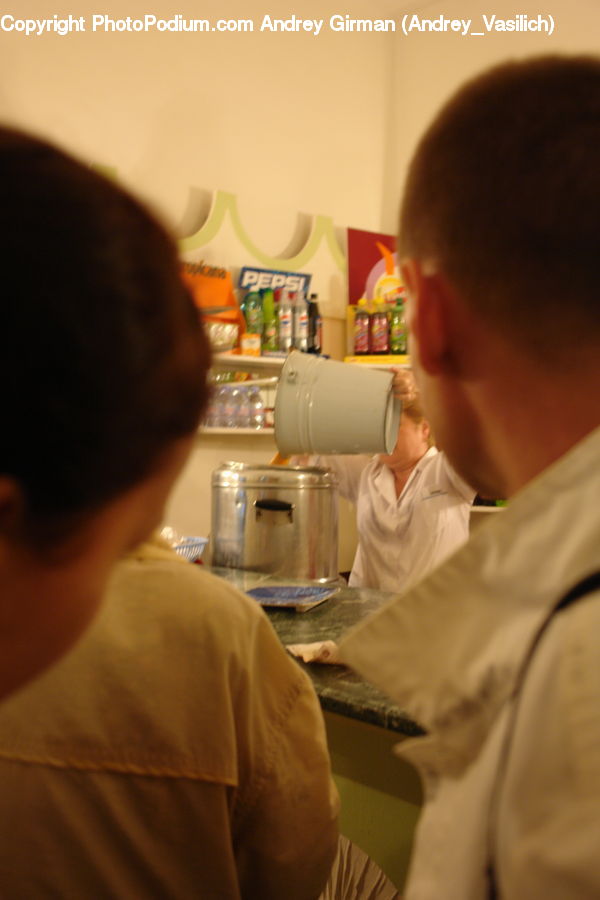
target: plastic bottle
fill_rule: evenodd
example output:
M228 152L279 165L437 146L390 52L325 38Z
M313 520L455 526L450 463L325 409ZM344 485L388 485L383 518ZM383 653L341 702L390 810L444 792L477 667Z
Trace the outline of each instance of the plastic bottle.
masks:
M278 325L274 294L273 289L267 288L262 291L263 330L262 337L262 350L264 354L265 350L269 352L278 350Z
M248 404L249 408L248 427L258 430L265 426L265 409L261 393L258 386L248 387Z
M389 354L390 348L389 333L390 335L388 314L383 301L379 301L376 306L375 312L371 315L371 338L370 343L371 353L379 355L385 355Z
M224 427L226 420L226 408L228 396L231 388L221 383L216 392L214 398L214 414L212 424L216 427Z
M308 352L309 325L308 320L308 306L303 292L298 290L294 299L293 320L293 344L294 348L303 352Z
M262 300L260 293L256 291L251 291L246 296L243 306L243 311L246 323L246 329L247 333L258 334L262 335L264 322Z
M287 352L293 347L293 294L286 289L282 289L280 295L278 307L278 350Z
M370 315L367 306L367 301L365 297L358 300L354 323L354 338L353 347L355 355L367 355L370 351Z
M239 401L237 409L237 427L242 428L246 428L250 427L251 413L251 389L246 385L240 385L238 389L239 393Z
M215 393L213 392L210 399L207 407L205 413L204 417L201 423L202 427L214 427L215 423L216 414L215 401Z
M407 350L407 332L404 313L404 304L399 296L390 316L390 354L406 354Z
M311 294L308 303L308 352L320 354L322 349L322 321L317 302L317 294Z
M226 393L224 398L223 417L223 426L229 428L237 428L239 424L239 409L241 402L241 397L239 388L235 385L231 385L226 388Z

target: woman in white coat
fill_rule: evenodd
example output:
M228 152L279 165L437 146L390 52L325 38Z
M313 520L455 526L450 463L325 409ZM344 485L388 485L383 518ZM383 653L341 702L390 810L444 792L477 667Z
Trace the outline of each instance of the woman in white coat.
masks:
M396 372L395 387L402 400L402 411L396 444L392 453L373 456L349 455L298 457L292 458L292 463L308 462L330 468L338 477L340 494L356 505L358 546L349 580L350 586L400 591L417 582L468 539L470 509L475 493L455 472L444 453L432 446L430 427L424 417L412 371L404 369Z

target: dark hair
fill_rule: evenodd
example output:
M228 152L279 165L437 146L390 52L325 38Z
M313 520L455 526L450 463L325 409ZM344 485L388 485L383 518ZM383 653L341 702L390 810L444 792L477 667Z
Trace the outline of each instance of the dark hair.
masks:
M497 328L545 363L554 363L561 349L593 348L600 335L597 282L600 253L600 58L582 57L545 57L500 65L465 85L442 109L421 140L409 170L401 213L399 249L403 255L432 260L451 279L467 303Z
M211 355L196 309L182 281L174 242L150 213L121 188L48 143L16 131L0 128L0 273L1 279L0 368L2 435L0 446L0 473L18 480L26 502L26 533L39 530L47 541L70 533L81 519L149 475L170 443L194 431L207 399L206 377Z

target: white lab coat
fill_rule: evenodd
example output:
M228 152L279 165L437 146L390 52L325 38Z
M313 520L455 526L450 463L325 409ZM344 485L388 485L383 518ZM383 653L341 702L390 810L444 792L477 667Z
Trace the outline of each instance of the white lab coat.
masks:
M474 492L454 471L444 454L431 447L414 468L400 496L396 497L393 473L375 456L322 456L314 458L315 464L330 467L337 475L341 495L356 505L357 527L359 541L349 581L350 586L375 588L383 590L402 591L413 585L431 571L467 540L469 532L469 514Z
M339 647L343 659L391 696L429 731L427 736L400 744L397 751L418 766L425 785L425 805L418 828L404 900L483 900L487 896L486 865L493 858L499 896L511 900L591 900L600 896L600 591L596 591L553 617L534 655L519 698L506 769L501 776L501 761L514 701L511 695L534 637L560 598L582 579L598 569L600 561L600 432L599 428L520 492L502 514L476 532L465 547L406 595L397 598L348 635Z

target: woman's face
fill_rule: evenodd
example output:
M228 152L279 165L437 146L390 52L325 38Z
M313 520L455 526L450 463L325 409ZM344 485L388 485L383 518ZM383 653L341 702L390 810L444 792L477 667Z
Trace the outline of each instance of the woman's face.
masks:
M401 415L396 444L392 454L380 454L380 460L391 469L396 468L405 468L415 465L428 450L428 441L430 430L427 421L416 422L403 412Z
M164 454L160 466L144 480L101 508L82 528L78 534L50 553L34 547L17 544L0 535L0 699L39 673L67 651L90 623L97 611L113 567L128 551L147 538L151 531L160 524L168 495L188 456L194 438L185 438L174 443Z

